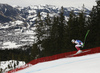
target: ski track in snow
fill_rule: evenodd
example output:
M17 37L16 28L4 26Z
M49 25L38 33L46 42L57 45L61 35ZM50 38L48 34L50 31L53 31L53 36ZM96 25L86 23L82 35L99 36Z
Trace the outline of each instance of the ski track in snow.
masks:
M29 71L27 67L27 69L28 71L24 73L33 73L41 71L48 69L53 68L60 66L67 65L68 64L81 62L84 61L82 62L89 60L100 58L100 56L98 54L95 56L88 55L88 59L86 56L79 57L69 58L66 59L66 58L53 61L50 61L51 64L54 63L53 64L55 65L51 65L50 66L44 64L48 63L50 62L40 63L33 66L31 67L33 67L31 71L30 72L30 68ZM65 61L65 63L63 63L59 64L59 61ZM21 73L19 70L17 73ZM70 62L67 61L68 59L69 61ZM52 62L57 62L55 63ZM71 59L72 59L72 60L71 61Z
M89 58L91 59L86 59L75 61L66 63L53 66L41 69L36 70L36 71L27 72L25 73L30 73L38 71L40 71L51 68L63 65L73 63L83 61L93 59L95 58ZM100 58L100 57L96 57L96 58Z

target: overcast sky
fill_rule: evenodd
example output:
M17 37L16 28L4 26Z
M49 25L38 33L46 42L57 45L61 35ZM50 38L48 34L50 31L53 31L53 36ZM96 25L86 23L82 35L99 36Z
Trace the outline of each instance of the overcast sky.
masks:
M96 4L95 0L0 0L0 3L5 3L11 5L18 5L24 7L32 5L36 5L43 4L41 5L47 4L59 6L70 7L71 6L75 7L82 6L84 3L84 5L92 8L94 4L95 6Z

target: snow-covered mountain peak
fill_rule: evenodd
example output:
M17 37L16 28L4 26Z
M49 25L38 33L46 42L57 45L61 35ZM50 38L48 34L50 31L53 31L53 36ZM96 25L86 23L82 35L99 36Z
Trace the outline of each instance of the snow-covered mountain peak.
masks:
M50 5L44 4L46 5L31 5L27 7L30 7L32 9L45 9L50 8L54 9L58 8L58 7L54 5Z

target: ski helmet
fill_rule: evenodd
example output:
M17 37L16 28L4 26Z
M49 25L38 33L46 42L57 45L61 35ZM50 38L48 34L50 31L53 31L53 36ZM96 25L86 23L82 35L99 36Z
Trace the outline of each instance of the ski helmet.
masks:
M73 40L72 38L71 42L75 42L74 38Z

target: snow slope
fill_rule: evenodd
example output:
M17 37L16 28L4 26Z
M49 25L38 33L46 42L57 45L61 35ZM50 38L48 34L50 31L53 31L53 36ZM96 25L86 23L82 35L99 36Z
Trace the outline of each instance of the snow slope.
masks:
M96 53L96 54L89 55L77 57L67 58L60 59L47 62L41 63L39 63L30 67L27 68L19 71L15 73L100 73L100 53Z

